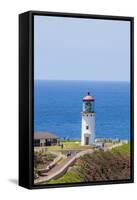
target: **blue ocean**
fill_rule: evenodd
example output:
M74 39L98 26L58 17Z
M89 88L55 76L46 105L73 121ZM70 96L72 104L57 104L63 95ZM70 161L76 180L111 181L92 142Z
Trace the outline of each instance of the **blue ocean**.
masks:
M82 98L87 95L88 89L91 93L91 94L95 99L96 138L109 138L130 139L130 84L127 82L122 82L88 81L50 81L36 80L34 84L34 130L38 132L43 131L48 131L53 133L65 139L80 139L81 135L81 122L82 102Z

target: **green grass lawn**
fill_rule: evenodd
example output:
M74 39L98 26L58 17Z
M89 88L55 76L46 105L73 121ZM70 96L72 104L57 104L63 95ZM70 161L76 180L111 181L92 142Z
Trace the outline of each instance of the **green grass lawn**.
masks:
M46 183L46 184L52 184L67 183L71 183L82 182L82 181L81 177L77 174L77 171L76 173L73 169L73 171L70 171L65 174L65 175L60 178L56 180L52 180L47 183L46 181L45 183L42 183L45 184Z
M75 142L70 141L66 142L68 141L64 142L61 142L61 144L63 144L63 149L73 149L80 148L80 142L78 141L73 141ZM48 146L47 148L50 150L58 150L62 149L62 147L60 146Z
M92 147L90 146L81 146L81 144L79 140L75 140L73 141L64 141L60 143L63 144L63 150L80 149L88 149ZM49 150L62 150L62 147L60 146L46 146L45 148ZM38 148L42 148L40 147L35 147Z
M130 152L130 143L126 144L123 144L123 145L112 149L112 152L115 153L129 154Z

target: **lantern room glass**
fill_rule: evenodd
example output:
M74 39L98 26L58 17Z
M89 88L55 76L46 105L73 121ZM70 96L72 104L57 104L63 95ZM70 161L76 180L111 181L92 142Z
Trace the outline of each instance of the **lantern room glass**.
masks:
M94 101L84 101L83 104L83 112L94 112Z

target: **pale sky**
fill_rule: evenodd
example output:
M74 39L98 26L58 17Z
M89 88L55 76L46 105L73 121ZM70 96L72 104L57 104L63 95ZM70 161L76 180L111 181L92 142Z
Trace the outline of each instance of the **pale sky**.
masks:
M130 22L128 21L105 20L93 19L89 19L58 17L39 16L35 16L34 19L34 78L40 80L80 80L113 81L130 81Z

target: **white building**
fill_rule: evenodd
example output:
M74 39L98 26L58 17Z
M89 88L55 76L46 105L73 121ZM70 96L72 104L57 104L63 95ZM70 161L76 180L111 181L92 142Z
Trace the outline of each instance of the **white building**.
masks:
M81 140L81 145L90 145L95 143L95 118L94 105L95 99L91 96L89 92L88 91L88 95L83 98L83 104L82 119L82 123Z

